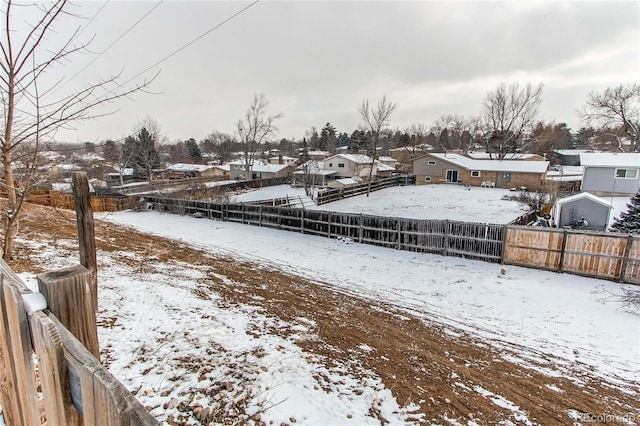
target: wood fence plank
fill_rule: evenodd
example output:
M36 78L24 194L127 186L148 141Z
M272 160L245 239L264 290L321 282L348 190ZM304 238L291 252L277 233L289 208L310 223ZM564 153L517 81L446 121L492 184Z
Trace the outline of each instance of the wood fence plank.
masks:
M16 367L15 363L20 361L14 359L12 353L12 341L9 334L9 326L4 295L4 290L5 282L9 280L3 270L0 276L0 346L1 361L0 366L2 370L0 377L0 403L2 406L4 419L7 424L12 425L21 424L23 416L20 404L19 391L17 386Z
M81 425L80 417L73 405L67 366L64 356L64 350L61 338L54 322L41 311L33 313L30 321L33 338L34 348L39 360L39 375L41 383L48 426Z
M17 402L20 407L20 421L13 424L20 425L41 425L40 410L37 399L35 376L35 370L33 362L29 325L20 290L14 283L8 280L3 280L2 287L3 312L6 317L6 327L8 342L9 355L13 361L13 365L15 377L15 387L17 391Z
M140 426L157 426L160 424L147 411L137 399L101 365L98 361L63 325L54 315L50 315L49 317L57 327L63 344L65 357L67 363L71 390L71 394L74 405L84 418L85 408L83 404L83 390L81 390L81 378L83 369L87 369L91 371L103 370L106 376L101 376L101 381L110 380L115 387L120 387L121 391L119 393L127 402L131 414L132 424ZM105 423L97 423L100 425Z
M82 369L80 377L82 392L82 398L84 410L83 425L92 426L127 426L131 425L131 413L122 389L118 382L103 369L91 366L87 366Z

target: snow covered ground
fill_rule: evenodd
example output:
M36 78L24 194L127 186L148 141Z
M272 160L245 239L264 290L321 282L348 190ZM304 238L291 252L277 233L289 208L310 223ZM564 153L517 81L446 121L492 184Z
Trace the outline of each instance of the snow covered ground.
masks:
M419 219L446 219L460 221L487 223L507 224L528 210L517 202L503 199L503 197L516 195L512 191L496 188L480 188L474 187L468 190L458 185L420 185L388 188L371 193L370 197L357 196L319 206L312 206L306 208L347 213L362 213L381 216L414 218ZM293 188L287 184L250 191L233 197L230 202L246 202L287 197L298 197L307 198L303 188ZM630 201L630 197L608 197L603 199L613 205L611 220L619 215L621 211L626 211L626 206Z
M503 224L507 223L526 212L517 202L503 199L504 195L515 195L508 190L491 188L473 188L467 191L464 186L454 185L425 185L415 186L394 187L372 192L369 197L363 195L349 198L323 205L307 207L311 209L350 213L363 213L372 215L421 219L446 219L462 221ZM230 202L245 202L285 197L306 197L303 188L293 188L288 185L280 185L252 191L234 197Z
M107 216L107 220L153 234L171 238L212 252L246 259L268 265L275 265L288 272L331 285L347 293L378 300L386 300L409 311L479 334L498 345L514 343L560 359L567 367L584 368L613 381L640 377L640 329L639 312L624 310L619 301L623 288L638 288L606 281L512 266L502 275L500 265L443 256L413 253L232 223L191 218L155 212L120 212ZM530 352L522 357L534 356Z

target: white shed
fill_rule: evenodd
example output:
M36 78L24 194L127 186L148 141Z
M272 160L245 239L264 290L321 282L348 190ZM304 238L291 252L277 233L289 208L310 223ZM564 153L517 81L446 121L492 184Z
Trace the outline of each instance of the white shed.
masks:
M613 208L612 204L601 198L586 192L582 192L565 198L559 199L556 203L552 211L554 222L559 228L564 227L570 227L575 223L574 221L584 218L588 224L585 228L597 230L606 230L610 220L610 216Z

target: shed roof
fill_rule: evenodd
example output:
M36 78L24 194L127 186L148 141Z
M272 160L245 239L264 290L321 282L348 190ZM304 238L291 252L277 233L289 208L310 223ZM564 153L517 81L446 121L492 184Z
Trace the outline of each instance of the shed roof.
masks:
M613 206L612 204L601 198L587 192L582 192L577 194L557 200L556 205L562 205L581 199L588 199L600 204L604 205L604 206L612 208Z

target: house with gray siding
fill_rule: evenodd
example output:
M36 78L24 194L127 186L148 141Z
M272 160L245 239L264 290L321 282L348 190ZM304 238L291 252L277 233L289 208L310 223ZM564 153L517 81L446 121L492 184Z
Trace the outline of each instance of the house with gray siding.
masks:
M581 188L581 191L590 193L597 196L632 196L637 192L640 187L640 153L580 153L580 163L584 170Z

